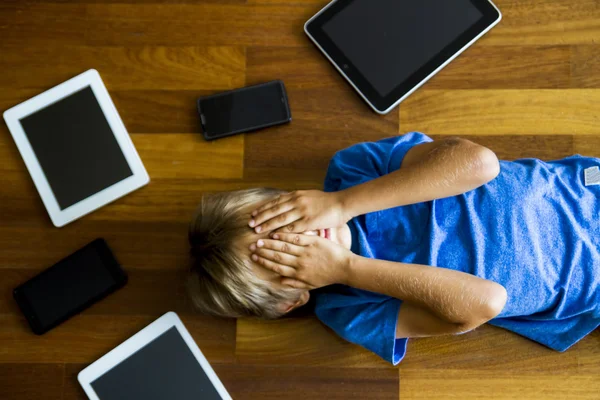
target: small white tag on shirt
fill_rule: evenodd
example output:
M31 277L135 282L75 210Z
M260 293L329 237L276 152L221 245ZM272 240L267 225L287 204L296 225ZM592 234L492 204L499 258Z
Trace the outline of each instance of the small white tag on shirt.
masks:
M599 167L595 166L597 167L592 167L585 170L585 186L600 185L600 171Z

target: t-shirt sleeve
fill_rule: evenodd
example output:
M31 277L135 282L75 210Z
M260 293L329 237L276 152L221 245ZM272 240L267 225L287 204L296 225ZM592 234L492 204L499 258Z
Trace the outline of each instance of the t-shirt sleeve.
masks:
M325 180L325 191L330 192L339 191L374 179L399 169L406 154L412 147L424 143L432 142L433 140L423 133L413 132L404 135L389 138L376 142L367 142L354 145L335 154L330 163Z
M398 314L402 301L398 299L348 288L346 293L330 293L320 294L317 298L315 312L320 321L332 329L339 335L348 341L361 346L375 353L385 360L396 366L404 358L408 339L396 339L396 329ZM365 293L363 295L355 294L359 292Z

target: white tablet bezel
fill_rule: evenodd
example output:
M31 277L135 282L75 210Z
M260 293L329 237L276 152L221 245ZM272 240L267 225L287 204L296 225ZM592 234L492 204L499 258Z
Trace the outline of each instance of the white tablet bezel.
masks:
M231 400L231 397L200 350L176 313L172 312L168 312L89 366L83 370L78 375L78 380L90 400L100 400L91 386L92 382L99 378L136 352L173 327L175 327L188 346L221 397L225 400Z
M91 69L63 83L4 112L4 119L47 210L53 223L57 227L61 227L131 192L149 183L149 177L125 127L97 71ZM20 120L89 86L91 88L99 104L121 150L133 174L129 177L65 209L61 210L41 166L21 125Z
M329 8L339 1L333 0L307 21L304 25L304 32L315 45L346 80L369 106L372 110L381 115L386 115L438 73L461 54L470 47L493 28L502 21L502 14L498 7L491 0L487 0L492 7L498 12L499 16L493 23L488 26L469 42L457 51L442 64L414 86L391 105L385 109L379 109L348 75L337 63L334 59L324 48L314 36L309 31L309 25L318 18Z

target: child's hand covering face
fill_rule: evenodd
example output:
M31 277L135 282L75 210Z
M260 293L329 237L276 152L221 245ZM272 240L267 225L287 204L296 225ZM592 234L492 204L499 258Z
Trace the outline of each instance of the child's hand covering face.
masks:
M252 212L252 218L249 222L249 226L253 228L256 233L273 231L280 232L303 232L342 226L351 219L344 209L341 192L329 193L317 190L309 191L298 191L279 196Z
M311 236L299 234L281 233L272 234L272 239L262 239L249 247L252 252L252 260L269 270L276 272L283 277L281 284L300 289L314 289L333 284L345 282L353 253L342 246L331 241L318 236Z

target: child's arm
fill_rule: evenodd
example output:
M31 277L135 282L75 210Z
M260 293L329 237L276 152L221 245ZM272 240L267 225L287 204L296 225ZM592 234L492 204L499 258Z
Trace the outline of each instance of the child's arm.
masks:
M491 150L464 139L449 138L443 140L415 146L406 155L401 168L389 174L357 186L339 192L345 213L351 217L400 206L423 202L454 196L473 190L495 178L499 172L499 163L497 157Z
M249 225L258 232L275 230L297 232L341 226L355 216L390 208L458 195L474 189L494 179L499 174L499 163L497 157L491 150L464 139L450 138L415 146L408 151L402 163L401 168L389 174L345 190L333 193L327 193L319 191L299 191L280 196L254 211Z
M461 272L442 268L391 262L354 256L347 270L345 284L361 289L383 294L404 300L398 316L397 337L419 337L461 333L472 330L497 316L504 307L507 297L504 287L494 282Z
M254 261L284 277L281 283L300 289L311 289L338 283L400 299L404 302L400 310L397 327L397 337L418 337L457 333L469 331L495 317L503 310L507 297L506 290L500 284L465 273L448 269L378 260L359 256L332 242L317 236L279 233L273 236L275 240L261 240L251 248Z

